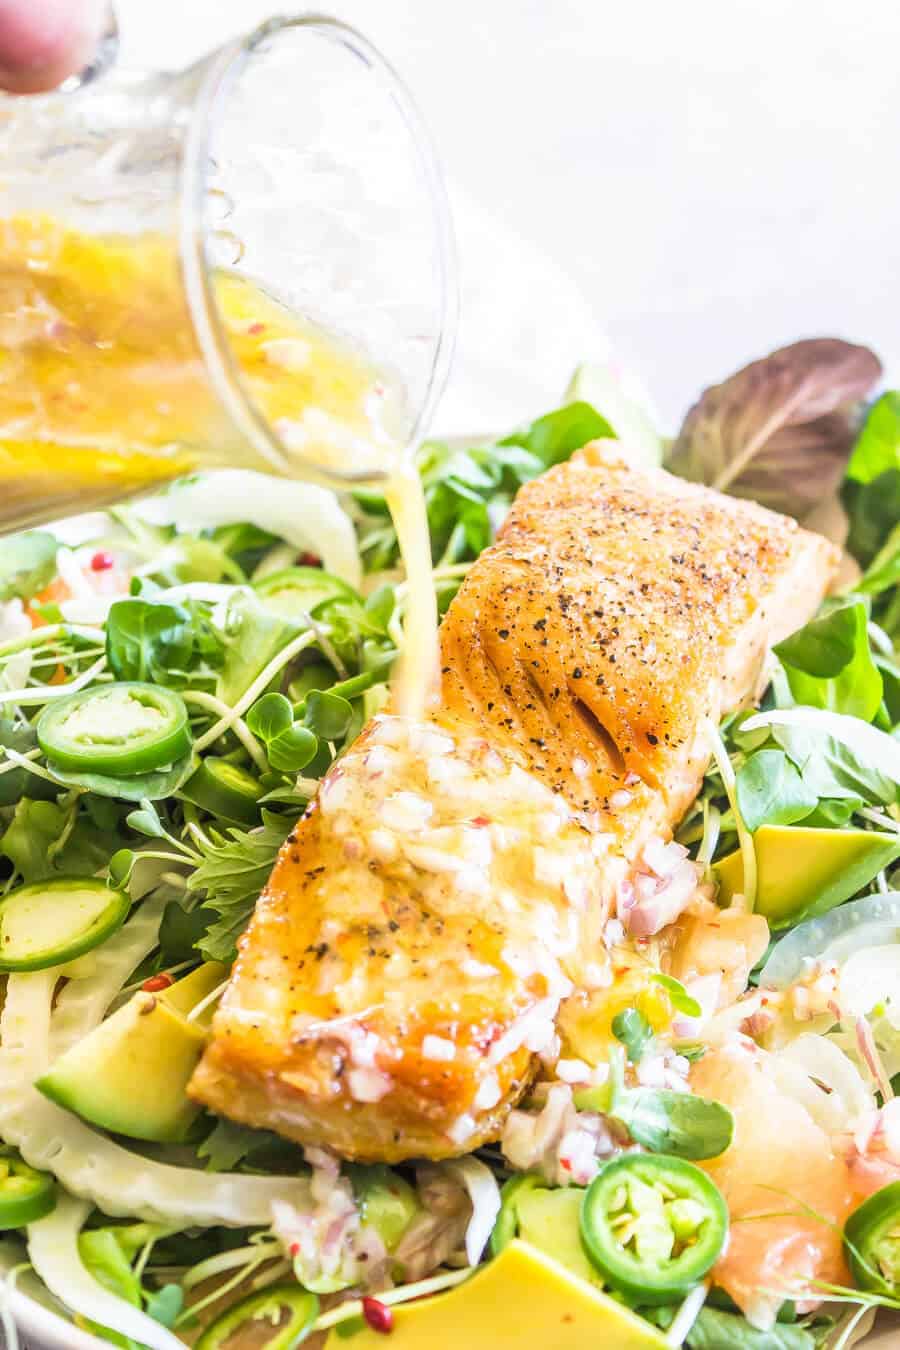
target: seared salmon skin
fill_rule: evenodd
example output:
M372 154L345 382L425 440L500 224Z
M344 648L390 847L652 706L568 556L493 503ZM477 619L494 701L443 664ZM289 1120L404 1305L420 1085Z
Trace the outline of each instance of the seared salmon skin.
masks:
M328 772L316 798L285 844L240 945L234 973L214 1019L212 1039L191 1082L191 1094L220 1114L361 1160L453 1157L499 1137L506 1115L547 1057L555 1057L558 1008L571 994L607 986L612 978L603 930L614 912L636 938L654 933L676 918L697 891L699 873L668 840L700 788L710 757L709 727L759 692L766 650L815 612L837 564L836 549L786 517L629 461L616 442L599 442L522 488L495 543L472 567L441 627L441 704L424 724L387 714L376 718Z

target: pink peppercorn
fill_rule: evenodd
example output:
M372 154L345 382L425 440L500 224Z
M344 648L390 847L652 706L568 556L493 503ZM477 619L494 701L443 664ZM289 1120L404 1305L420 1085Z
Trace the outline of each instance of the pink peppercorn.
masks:
M112 554L106 551L98 551L93 556L90 563L91 571L100 572L111 569L115 566L115 560Z
M174 982L173 977L166 973L161 973L147 979L141 986L143 991L153 993L161 991L171 986Z
M363 1297L362 1302L363 1317L371 1329L382 1334L388 1334L394 1329L394 1316L391 1308L377 1299L370 1297Z

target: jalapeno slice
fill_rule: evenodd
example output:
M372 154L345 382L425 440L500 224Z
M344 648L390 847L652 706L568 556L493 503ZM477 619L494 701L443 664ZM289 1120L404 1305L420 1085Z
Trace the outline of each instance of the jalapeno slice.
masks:
M207 756L180 790L179 795L213 815L240 825L250 826L259 823L260 815L258 803L264 792L263 787L247 770L222 758Z
M114 683L87 688L46 706L36 722L37 741L50 762L65 770L125 776L147 773L179 760L191 749L191 738L187 709L180 695L164 687L136 681Z
M626 1154L606 1164L585 1193L581 1216L582 1238L591 1260L612 1287L647 1305L660 1305L683 1297L710 1269L723 1249L728 1230L728 1208L718 1188L702 1170L681 1158L660 1154Z
M44 1217L54 1209L56 1204L56 1182L52 1175L34 1169L24 1162L16 1150L8 1146L0 1146L0 1229L6 1230L23 1227Z
M48 969L68 962L97 946L121 926L129 913L131 902L127 892L113 889L97 877L76 877L62 876L17 887L0 901L0 971L24 972Z
M848 1217L844 1229L844 1241L848 1260L856 1282L861 1288L889 1295L896 1295L900 1281L900 1181L891 1183L872 1194Z
M209 1326L195 1343L195 1350L221 1350L235 1333L251 1322L269 1322L273 1333L267 1340L252 1342L262 1350L293 1350L307 1337L318 1314L318 1298L296 1284L282 1283L248 1296L228 1309Z
M268 576L255 583L255 588L263 600L266 608L290 618L300 617L304 614L314 614L328 604L336 600L359 603L359 596L350 585L338 577L319 568L302 566L284 569Z

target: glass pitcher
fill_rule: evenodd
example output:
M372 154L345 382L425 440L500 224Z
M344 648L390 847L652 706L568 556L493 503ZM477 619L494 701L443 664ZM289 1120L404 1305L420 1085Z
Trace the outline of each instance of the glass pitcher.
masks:
M0 103L0 532L91 509L154 487L197 467L239 465L341 485L378 482L386 473L385 446L414 444L443 389L452 346L456 306L455 263L448 209L436 158L410 97L388 64L358 32L324 15L300 15L272 20L181 73L146 75L110 70L73 91Z

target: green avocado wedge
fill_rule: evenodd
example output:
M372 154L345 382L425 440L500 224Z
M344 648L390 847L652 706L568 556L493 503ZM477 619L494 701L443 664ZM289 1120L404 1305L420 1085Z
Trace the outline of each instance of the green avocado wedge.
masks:
M94 1125L128 1137L153 1142L182 1142L202 1109L188 1098L186 1088L208 1038L209 1012L189 1021L188 1014L227 976L227 967L209 962L160 993L140 991L88 1035L65 1052L36 1082L36 1087L51 1100Z
M590 1284L603 1288L603 1278L588 1257L581 1240L580 1219L584 1190L578 1186L559 1189L532 1188L522 1195L517 1206L520 1238L556 1260L568 1270Z
M900 837L875 831L824 829L796 826L762 825L753 836L758 872L756 911L767 918L772 929L776 930L810 917L825 913L854 895L869 884L878 872L900 858ZM715 863L713 869L719 883L719 901L727 905L743 888L743 868L739 849Z

